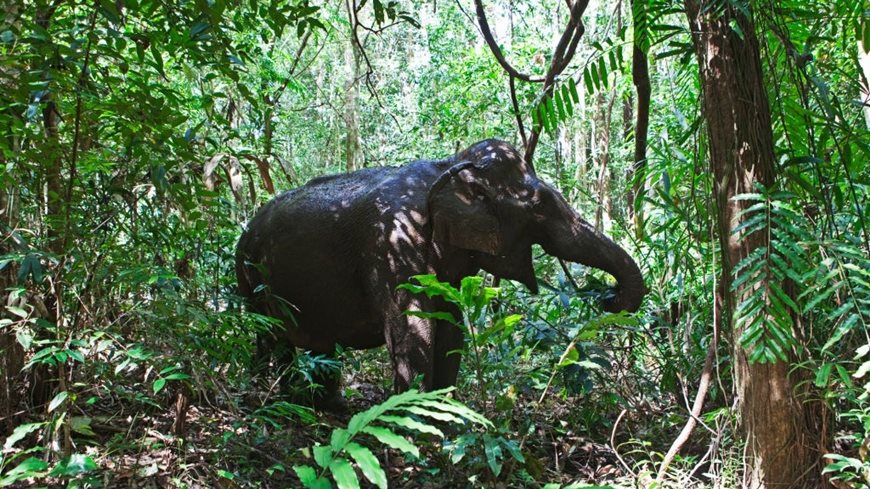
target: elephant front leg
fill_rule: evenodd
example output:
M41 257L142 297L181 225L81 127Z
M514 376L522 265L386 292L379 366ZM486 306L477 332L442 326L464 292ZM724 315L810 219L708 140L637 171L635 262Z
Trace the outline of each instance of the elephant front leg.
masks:
M461 329L448 321L438 321L436 330L434 356L434 380L433 389L440 389L452 386L456 384L461 361L464 335Z
M417 376L422 375L422 389L431 391L435 383L434 366L434 356L436 329L434 320L407 315L402 312L409 310L414 311L425 310L418 299L413 298L396 305L386 322L385 329L385 337L391 358L394 371L394 391L401 392L408 390L412 385Z

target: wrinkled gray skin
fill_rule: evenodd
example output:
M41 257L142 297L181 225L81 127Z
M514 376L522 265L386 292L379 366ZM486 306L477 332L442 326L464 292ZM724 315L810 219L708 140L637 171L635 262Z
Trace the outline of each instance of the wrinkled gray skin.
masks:
M319 178L277 197L258 211L238 243L236 267L240 291L255 311L285 319L286 330L279 333L278 343L292 351L293 346L329 355L337 345L359 349L388 345L394 369L394 387L405 391L418 374L423 374L424 389L437 389L455 384L460 358L446 353L462 348L463 334L447 322L404 316L403 310L456 311L451 305L395 288L417 274L433 274L452 284L483 269L499 277L516 280L537 292L530 247L537 242L550 255L605 270L619 281L616 296L603 304L606 311L636 311L646 290L638 266L624 250L584 221L555 189L540 180L512 146L499 140L484 140L445 160L417 161L401 167L366 169L347 174ZM286 319L287 306L269 296L277 296L292 305L296 324Z

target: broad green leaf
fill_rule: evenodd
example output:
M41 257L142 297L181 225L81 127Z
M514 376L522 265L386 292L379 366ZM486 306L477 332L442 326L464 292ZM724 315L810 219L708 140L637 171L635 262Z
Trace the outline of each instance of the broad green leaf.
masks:
M305 465L299 465L293 467L295 473L302 483L305 488L310 489L332 489L332 487L328 480L322 477L318 477L317 472L312 467Z
M559 120L557 113L556 114L555 104L552 96L548 96L546 99L546 104L548 116L549 116L552 128L555 131L558 126Z
M80 454L73 454L69 457L62 460L52 469L49 475L53 477L70 477L96 470L98 467L94 461L88 455Z
M327 468L333 459L334 453L331 446L325 445L317 445L312 448L312 450L315 461L320 467Z
M567 116L566 115L566 111L560 90L554 90L553 97L555 101L555 105L558 112L558 120L562 121L566 120Z
M351 465L345 458L338 457L333 459L329 466L329 469L339 489L360 489L359 481Z
M378 418L380 421L390 423L407 429L430 434L443 438L445 435L441 430L435 427L418 421L412 418L388 415L383 415Z
M333 453L337 453L343 449L344 445L348 442L351 437L351 435L347 430L339 428L335 428L332 433L330 440L330 446Z
M573 77L569 77L568 81L569 85L569 89L574 103L579 105L580 101L579 96L577 88L576 83Z
M498 477L502 469L502 462L501 464L502 454L501 447L497 441L491 435L484 435L483 439L484 447L487 463L490 469L495 476Z
M48 408L49 413L53 411L63 403L67 399L69 395L68 391L62 391L55 395L54 397L50 402Z
M596 66L593 62L589 67L588 70L591 76L592 83L594 84L595 90L589 92L594 94L594 91L602 89L602 84L599 78L600 75Z
M152 41L150 47L150 51L155 62L155 65L160 75L166 78L166 74L164 70L164 65L163 61L162 54L158 48L156 43Z
M383 489L387 489L387 478L378 460L368 448L353 442L349 442L345 447L346 451L355 461L366 478L378 488Z
M45 462L37 458L31 457L22 462L14 468L9 471L0 478L0 487L6 487L24 479L35 477L41 477L49 465Z
M21 440L29 434L39 429L45 425L44 421L37 423L28 423L17 426L5 441L2 450L7 451L11 450L15 443Z
M406 453L419 457L419 452L418 448L401 436L386 428L374 426L367 426L360 431L366 433L376 438L379 442Z
M96 436L96 434L91 427L92 418L85 416L75 416L70 418L70 426L73 431L77 433L89 436Z
M165 386L167 382L165 378L159 378L154 381L152 387L154 395L155 394L159 393Z
M13 314L19 317L23 318L27 318L29 315L29 313L21 307L9 305L10 306L6 306L6 309Z
M600 57L598 63L598 69L601 83L604 88L609 88L608 72L607 69L605 59L604 57Z
M594 84L592 78L592 76L588 67L584 69L583 75L584 81L586 88L588 94L592 94L595 92L594 88Z
M561 97L564 102L565 107L568 117L573 117L574 113L573 104L570 92L569 87L563 84L561 87Z

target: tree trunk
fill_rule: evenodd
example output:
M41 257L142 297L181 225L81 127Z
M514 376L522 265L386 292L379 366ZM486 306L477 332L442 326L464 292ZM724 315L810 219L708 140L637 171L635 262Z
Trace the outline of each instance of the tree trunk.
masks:
M346 126L345 149L346 172L351 172L358 168L358 164L360 143L359 138L359 124L357 106L357 99L359 95L359 85L357 81L359 69L359 52L355 43L352 38L345 49L345 62L348 72L345 84L345 110L344 117Z
M636 198L643 192L646 176L646 160L651 92L651 86L649 74L647 55L640 45L640 40L636 38L633 46L632 77L637 93L637 104L634 147L634 160L629 172L629 181L631 187L628 193L628 209L630 220L633 220L635 234L639 240L642 240L644 223L643 208L635 203Z
M791 362L751 363L738 340L742 332L733 320L734 305L756 290L744 284L732 291L731 282L733 267L756 249L768 245L768 234L759 232L748 235L730 232L741 222L740 212L746 207L746 201L733 200L734 195L756 191L753 184L759 183L767 187L775 184L774 147L769 104L764 86L757 39L751 19L729 4L723 4L723 10L702 7L698 0L686 0L685 4L699 66L703 98L702 104L708 127L711 166L718 217L719 236L722 253L722 278L726 301L722 319L726 331L732 331L735 382L739 403L740 420L746 447L745 488L783 488L816 487L818 455L812 449L815 435L807 427L809 408L798 400L794 391L800 380L789 377Z

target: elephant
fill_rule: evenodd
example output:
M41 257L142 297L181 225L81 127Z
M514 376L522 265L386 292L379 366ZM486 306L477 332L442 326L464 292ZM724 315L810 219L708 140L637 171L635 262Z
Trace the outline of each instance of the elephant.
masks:
M397 288L415 275L434 274L442 281L455 284L482 269L500 278L519 281L535 294L539 291L532 263L532 244L538 244L550 255L606 271L617 279L616 293L602 303L604 310L636 312L646 291L640 269L627 252L580 217L557 190L537 178L534 168L507 142L487 138L444 160L419 160L399 167L369 168L343 174L320 177L274 198L257 211L238 241L235 264L240 294L254 312L282 319L285 328L273 337L259 338L261 348L276 344L291 353L296 347L324 354L334 353L336 346L365 349L386 345L391 359L395 391L406 391L418 375L422 375L422 388L428 390L452 386L457 380L464 337L462 331L450 322L404 314L409 310L459 313L452 304ZM329 391L325 398L339 398L336 380L322 379Z

